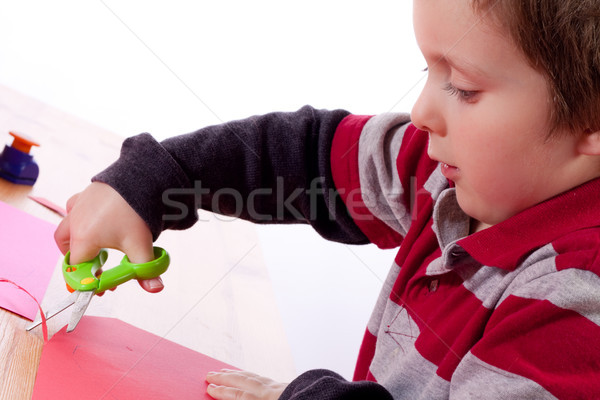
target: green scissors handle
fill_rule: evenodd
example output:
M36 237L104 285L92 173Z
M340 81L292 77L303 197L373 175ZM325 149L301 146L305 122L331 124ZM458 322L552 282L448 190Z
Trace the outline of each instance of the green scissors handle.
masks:
M100 252L94 259L79 264L73 265L69 265L70 251L66 254L63 260L62 270L64 279L68 287L73 290L82 291L93 291L97 294L113 288L132 279L149 279L158 277L166 271L170 262L169 254L163 249L159 247L154 247L154 260L144 263L137 264L131 263L126 254L119 265L103 272L96 278L96 274L106 261L108 257L108 252L103 249Z

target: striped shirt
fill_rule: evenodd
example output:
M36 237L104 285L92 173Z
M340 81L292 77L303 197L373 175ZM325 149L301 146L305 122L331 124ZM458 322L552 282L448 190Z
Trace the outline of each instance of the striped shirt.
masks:
M340 123L333 141L332 168L335 184L356 223L371 241L383 248L400 247L367 328L355 373L355 380L371 380L380 383L397 399L463 399L476 398L589 399L600 398L600 243L600 180L595 180L548 200L488 229L469 235L470 218L459 209L454 188L441 174L439 165L427 157L427 135L409 124L405 115L385 114L376 117L348 116Z

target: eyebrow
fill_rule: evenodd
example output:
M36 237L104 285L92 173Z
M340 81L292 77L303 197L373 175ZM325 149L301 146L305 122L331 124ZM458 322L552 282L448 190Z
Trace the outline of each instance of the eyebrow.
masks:
M464 74L469 75L475 74L486 77L490 75L487 73L478 66L471 62L467 59L463 58L454 58L450 56L449 57L447 53L440 56L432 57L437 60L434 64L445 63L454 69Z

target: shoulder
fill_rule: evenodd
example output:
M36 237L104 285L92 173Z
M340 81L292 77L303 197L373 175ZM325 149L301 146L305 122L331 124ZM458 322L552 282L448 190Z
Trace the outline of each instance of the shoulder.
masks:
M552 246L556 253L555 262L557 271L573 269L591 272L596 275L600 275L600 259L599 255L600 245L600 227L592 227L575 231L565 235L553 241Z
M576 312L600 324L600 261L598 254L600 247L600 228L588 228L566 234L532 253L526 258L518 269L514 271L515 275L513 280L504 297L511 295L524 299L546 301L558 307Z

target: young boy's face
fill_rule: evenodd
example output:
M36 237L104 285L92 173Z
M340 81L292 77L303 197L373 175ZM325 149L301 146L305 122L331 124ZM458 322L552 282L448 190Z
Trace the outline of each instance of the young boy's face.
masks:
M414 22L417 41L428 65L428 80L412 112L413 123L419 128L430 133L429 152L431 158L441 162L444 175L455 183L459 205L469 215L484 224L496 224L527 208L593 178L580 171L588 166L577 151L580 136L567 132L558 132L549 139L549 117L551 101L544 76L529 65L521 51L489 18L475 14L468 0L414 0Z

